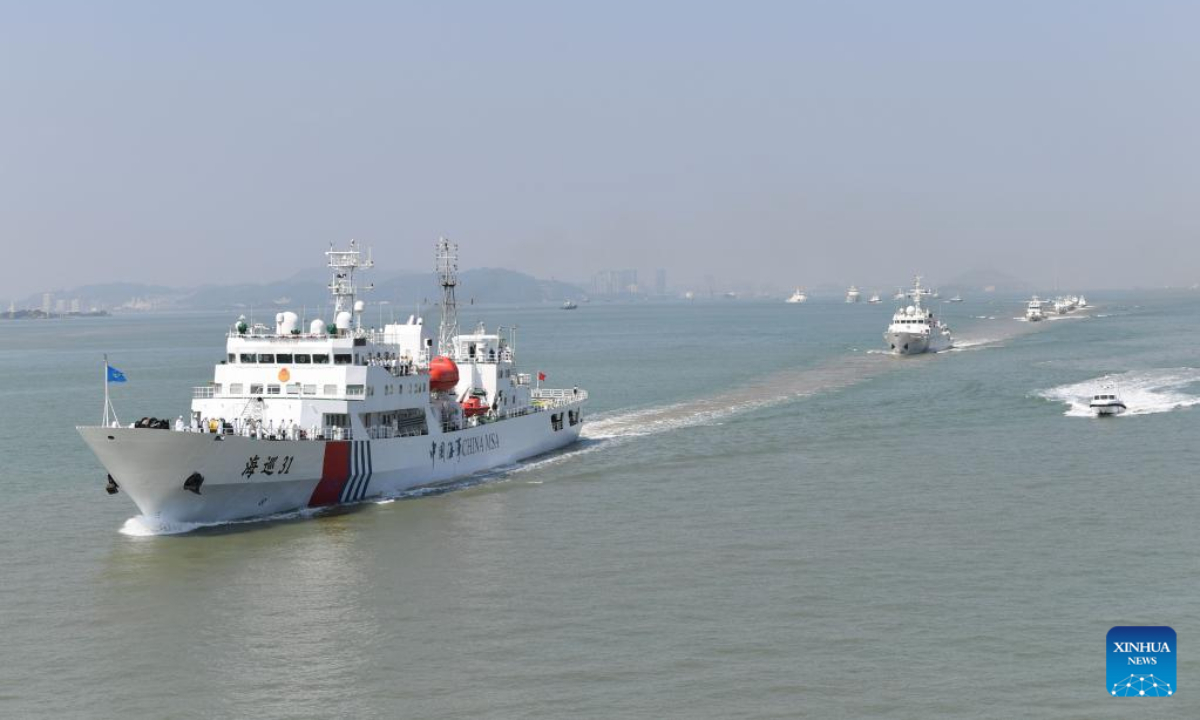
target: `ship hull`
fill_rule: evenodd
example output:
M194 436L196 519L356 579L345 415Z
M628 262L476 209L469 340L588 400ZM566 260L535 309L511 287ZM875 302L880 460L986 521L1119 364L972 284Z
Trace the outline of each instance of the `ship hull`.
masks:
M550 411L537 412L447 433L357 441L275 441L229 435L128 428L80 427L79 431L122 492L130 497L148 521L159 524L210 524L266 517L305 509L351 504L449 481L537 456L577 442L583 423L569 424L567 411L578 409L573 404ZM551 416L562 418L556 425Z
M951 343L941 336L935 336L931 342L929 335L922 333L892 332L884 332L884 339L892 353L900 355L912 355L930 352L938 352L951 348Z

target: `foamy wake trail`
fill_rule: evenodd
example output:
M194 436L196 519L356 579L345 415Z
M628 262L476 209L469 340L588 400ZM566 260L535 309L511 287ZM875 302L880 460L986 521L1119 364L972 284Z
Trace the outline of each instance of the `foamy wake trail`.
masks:
M855 356L821 367L775 373L754 384L737 389L669 405L598 417L585 426L582 435L584 439L610 441L614 439L644 436L719 421L731 416L817 394L845 388L884 372L895 365L863 356Z
M1133 371L1121 374L1095 378L1042 391L1038 395L1048 400L1066 403L1067 409L1063 414L1070 417L1093 417L1089 404L1092 396L1107 386L1115 383L1118 393L1127 406L1126 412L1118 417L1143 415L1167 412L1200 404L1200 396L1182 392L1188 386L1200 382L1200 369L1187 368L1145 371Z
M171 522L156 520L140 515L127 519L118 532L131 537L151 537L184 534L208 528L225 527L310 518L327 509L325 508L305 508L297 510L273 515L242 520L215 522L211 523Z
M996 338L961 338L955 340L954 347L949 351L959 351L979 349L994 346L1003 341Z

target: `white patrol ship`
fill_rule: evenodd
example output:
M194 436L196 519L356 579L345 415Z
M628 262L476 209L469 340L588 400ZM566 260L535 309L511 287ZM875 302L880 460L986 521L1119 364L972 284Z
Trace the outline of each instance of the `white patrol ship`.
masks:
M189 419L119 425L106 395L103 425L77 429L109 473L108 492L125 491L151 524L216 523L361 501L439 483L547 453L579 439L587 393L578 389L545 389L515 366L515 328L459 334L456 314L457 248L444 238L438 244L438 271L443 291L437 354L420 318L369 330L362 326L363 303L356 300L355 271L373 266L352 241L349 249L327 251L335 313L332 324L319 319L302 328L295 313L279 313L273 328L239 319L228 334L225 359L216 366L213 382L194 390Z
M932 311L922 305L922 299L931 294L929 290L921 287L921 277L915 277L914 288L906 294L912 301L912 305L898 307L890 325L884 335L884 339L892 353L906 355L947 350L953 346L953 339L949 327L935 317Z

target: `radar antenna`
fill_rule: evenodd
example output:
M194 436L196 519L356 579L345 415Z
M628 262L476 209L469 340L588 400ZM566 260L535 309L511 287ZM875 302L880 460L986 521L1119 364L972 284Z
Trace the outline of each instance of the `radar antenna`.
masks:
M442 290L438 351L439 355L450 356L453 352L453 340L458 334L457 310L455 292L457 281L458 258L457 245L443 237L438 240L436 256L436 269Z
M355 270L372 268L374 264L369 248L364 260L355 240L350 240L349 250L335 250L332 242L327 253L328 266L332 271L332 277L328 287L335 300L335 316L344 311L350 312L355 310L355 297L358 289L354 281ZM368 284L361 289L367 291L374 289L374 284Z

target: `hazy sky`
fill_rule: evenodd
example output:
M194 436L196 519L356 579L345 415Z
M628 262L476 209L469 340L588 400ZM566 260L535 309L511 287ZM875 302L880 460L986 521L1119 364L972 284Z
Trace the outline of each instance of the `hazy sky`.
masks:
M0 269L0 298L88 282L123 280L187 284L277 279L321 263L327 242L359 237L388 268L427 268L439 233L461 242L464 266L507 266L561 279L582 279L610 267L668 268L674 286L708 275L812 286L826 282L895 287L919 269L934 281L985 264L1037 282L1087 286L1200 282L1200 2L973 2L508 2L208 2L6 3L0 5L0 239L8 251Z

